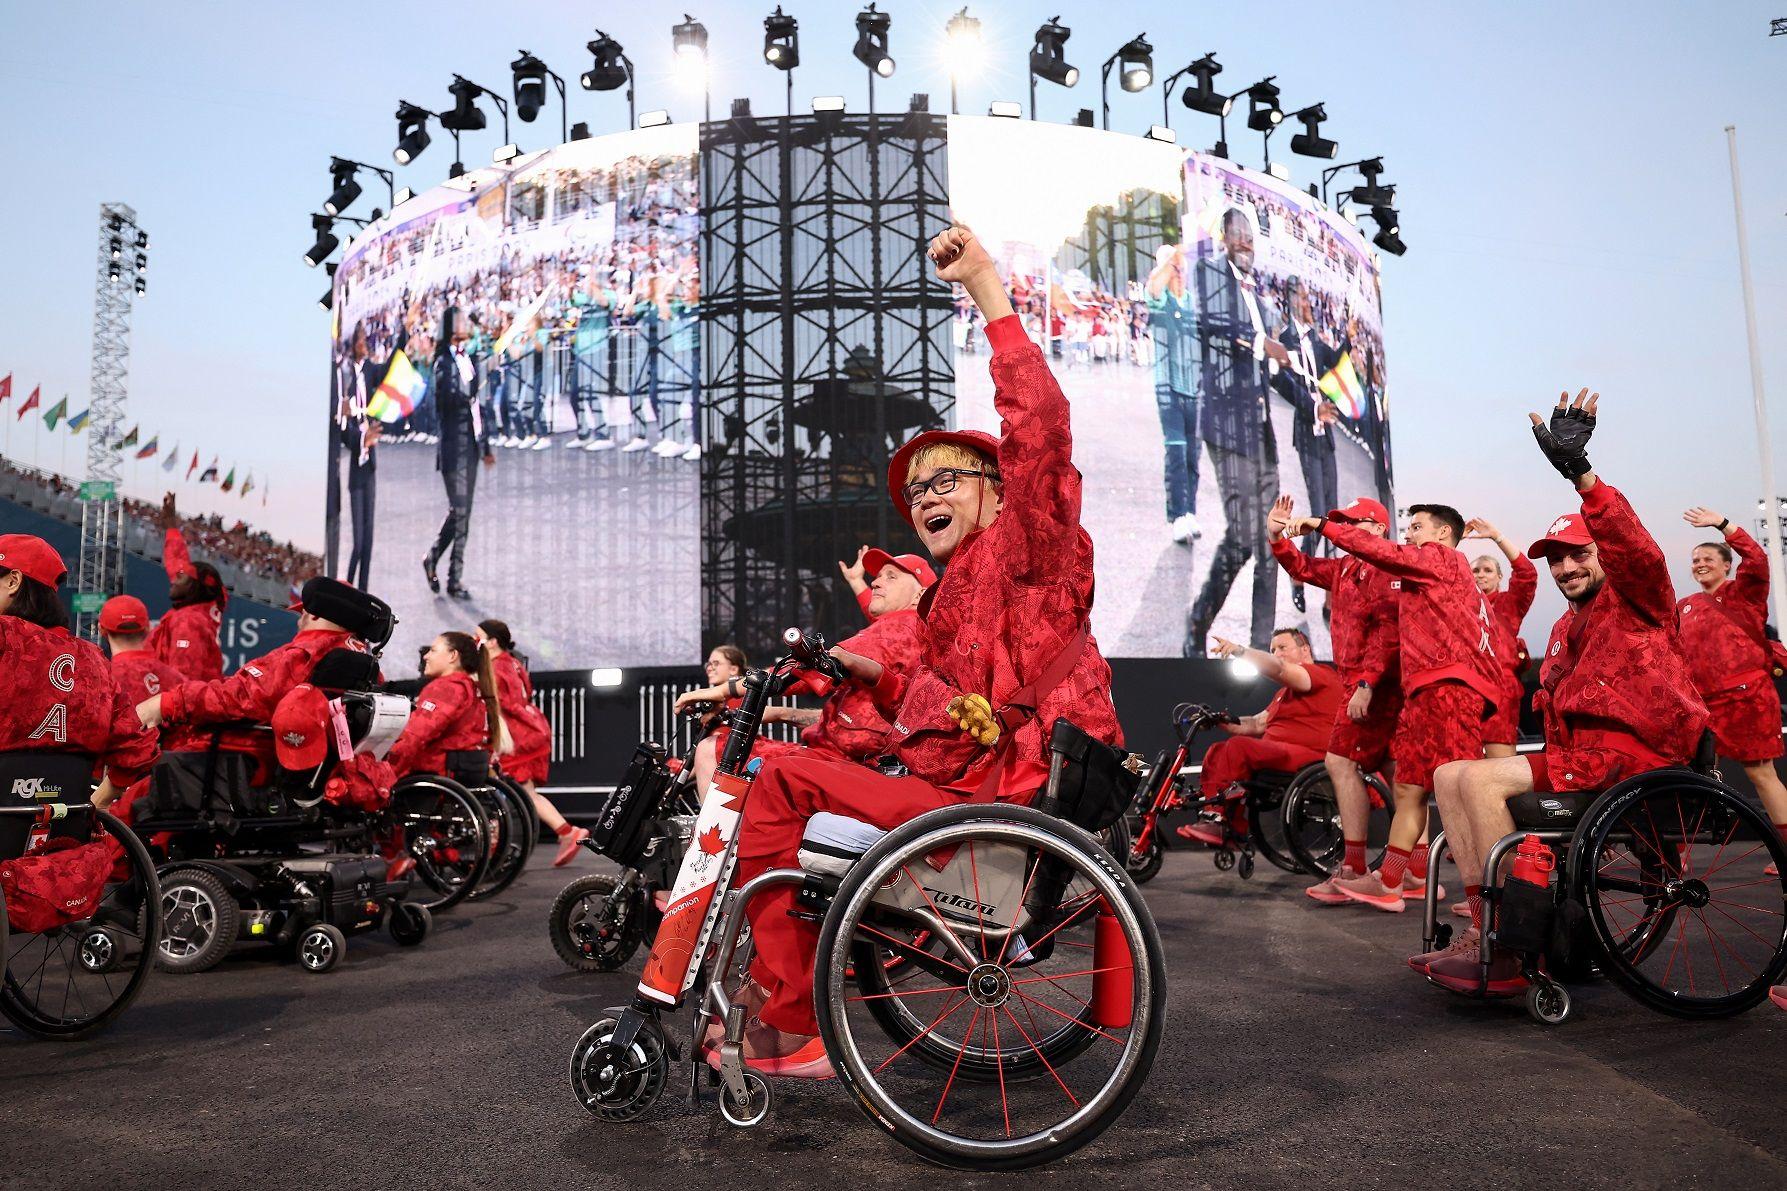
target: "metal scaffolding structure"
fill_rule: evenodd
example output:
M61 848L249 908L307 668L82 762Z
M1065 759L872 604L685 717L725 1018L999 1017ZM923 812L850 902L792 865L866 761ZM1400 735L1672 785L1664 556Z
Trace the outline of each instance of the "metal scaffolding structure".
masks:
M950 288L932 277L925 251L929 236L948 223L945 122L916 103L909 114L860 115L835 112L758 119L739 108L732 119L703 124L701 265L704 343L702 567L704 649L729 640L762 650L788 625L815 626L833 640L861 628L861 616L836 567L842 543L867 543L898 551L916 548L916 538L889 505L884 484L888 456L898 443L922 428L945 425L954 403Z
M100 209L95 287L95 312L91 359L86 483L81 486L82 506L81 544L74 600L76 634L96 638L99 604L123 590L123 509L118 493L121 453L118 447L127 399L130 317L134 299L146 290L148 236L138 225L134 209L123 203L104 203Z

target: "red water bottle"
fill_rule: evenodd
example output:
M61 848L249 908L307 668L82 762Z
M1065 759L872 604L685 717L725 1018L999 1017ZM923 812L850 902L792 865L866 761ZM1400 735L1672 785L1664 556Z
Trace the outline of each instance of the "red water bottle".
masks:
M1542 888L1549 888L1556 861L1553 851L1536 834L1527 834L1517 848L1511 872L1511 878Z
M1128 1027L1133 1019L1134 971L1128 940L1120 923L1101 899L1095 918L1093 968L1094 982L1089 1014L1096 1025L1111 1028Z

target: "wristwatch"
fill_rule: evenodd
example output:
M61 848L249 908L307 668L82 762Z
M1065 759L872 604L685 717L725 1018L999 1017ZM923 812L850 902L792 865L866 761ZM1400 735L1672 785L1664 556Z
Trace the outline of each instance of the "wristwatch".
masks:
M1367 680L1360 680L1357 684L1357 689L1366 690L1372 690L1371 683Z

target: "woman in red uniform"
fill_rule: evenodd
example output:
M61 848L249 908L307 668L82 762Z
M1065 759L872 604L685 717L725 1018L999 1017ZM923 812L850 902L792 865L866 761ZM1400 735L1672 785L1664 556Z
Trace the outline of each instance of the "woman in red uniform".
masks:
M488 750L499 753L507 735L490 656L469 633L449 631L437 636L422 656L423 675L430 680L417 696L413 712L386 759L399 777L412 773L445 773L447 752L461 750Z
M724 690L724 707L729 710L737 708L742 702L739 686L747 667L747 658L743 650L732 644L723 644L713 648L704 664L704 673L710 688L720 687ZM704 792L710 783L730 730L722 726L699 743L694 754L695 788ZM772 747L781 743L762 738L759 742L759 748L766 744Z
M1483 518L1473 518L1467 523L1465 538L1493 541L1507 559L1512 570L1505 590L1501 588L1502 566L1493 556L1484 554L1472 562L1473 577L1491 613L1490 626L1495 657L1505 676L1504 699L1499 702L1484 727L1484 756L1494 758L1515 756L1520 706L1524 699L1524 685L1521 676L1527 662L1519 630L1535 599L1537 588L1537 568L1507 537Z
M120 690L107 661L96 646L69 634L67 612L57 591L67 571L58 553L40 538L21 534L0 535L0 672L5 673L5 698L0 700L0 751L66 752L93 755L99 785L92 802L102 808L150 769L159 753L156 737L137 722L132 700Z
M540 818L555 834L560 842L553 863L556 868L570 863L589 831L569 824L551 801L537 791L537 785L547 780L551 748L551 725L542 711L532 703L533 687L527 672L513 653L513 638L507 623L493 618L481 621L473 635L491 659L502 714L514 744L513 752L502 760L502 770L526 790Z

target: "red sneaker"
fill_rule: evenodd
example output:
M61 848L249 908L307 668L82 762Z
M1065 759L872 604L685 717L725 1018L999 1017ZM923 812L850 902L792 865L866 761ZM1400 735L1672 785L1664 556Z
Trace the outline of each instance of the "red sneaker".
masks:
M1779 876L1778 866L1771 862L1763 871L1763 876L1774 878Z
M1787 1011L1787 985L1778 985L1771 988L1769 994L1770 1000L1779 1008Z
M1305 889L1305 895L1323 905L1331 906L1344 905L1349 899L1336 888L1336 881L1355 879L1362 874L1343 864L1334 875L1319 883Z
M413 872L416 866L416 862L414 858L407 855L403 855L389 861L387 870L386 881L391 884L408 878Z
M1401 887L1386 886L1379 873L1370 873L1347 880L1336 880L1333 887L1347 899L1387 912L1399 913L1404 911L1406 905Z
M1498 947L1494 949L1485 983L1479 952L1474 950L1468 954L1446 956L1432 960L1425 973L1431 981L1449 990L1475 996L1508 997L1522 994L1529 984L1522 971L1522 959L1515 953Z
M1226 846L1225 824L1220 820L1200 819L1193 823L1181 825L1175 831L1179 837L1188 841L1203 844L1213 848L1220 848Z
M1425 900L1426 880L1426 874L1418 875L1405 871L1402 886L1402 894L1405 900L1416 901L1421 901ZM1443 899L1446 895L1445 887L1442 883L1437 886L1436 899Z
M553 863L553 867L565 867L576 857L582 843L589 838L589 830L575 826L571 831L559 837L559 845Z
M1475 928L1469 928L1458 933L1446 947L1409 957L1407 961L1410 968L1423 976L1427 975L1429 967L1437 960L1459 954L1474 957L1480 954L1480 934Z

